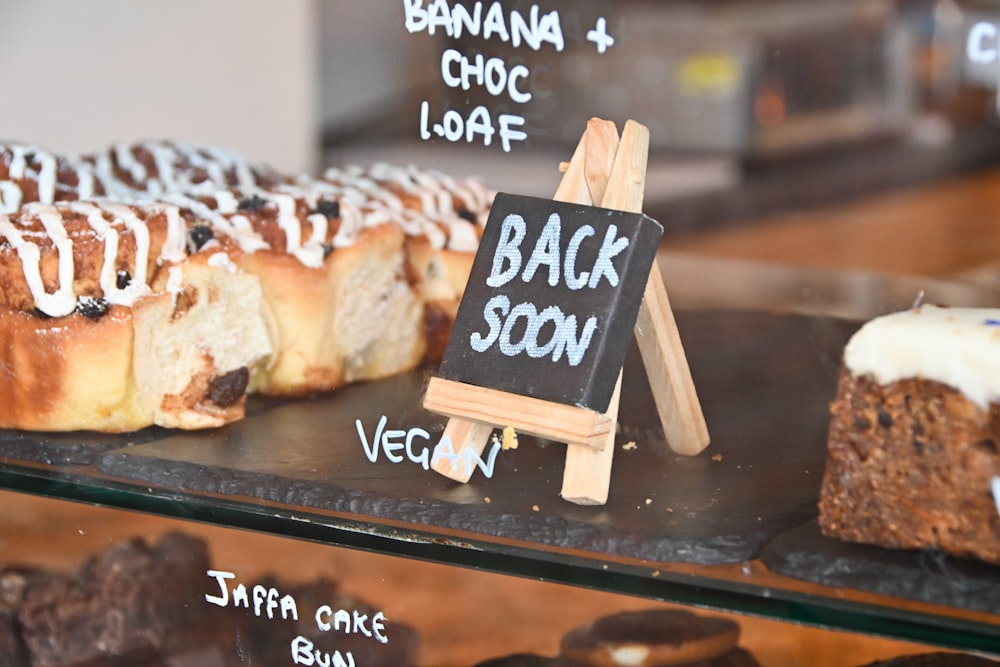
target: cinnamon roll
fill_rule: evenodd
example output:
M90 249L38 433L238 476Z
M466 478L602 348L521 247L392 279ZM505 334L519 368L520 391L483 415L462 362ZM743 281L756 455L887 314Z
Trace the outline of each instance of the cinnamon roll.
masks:
M5 346L0 359L10 370L1 383L0 427L49 430L131 430L151 424L182 428L214 427L242 417L246 392L299 396L398 373L441 358L494 194L476 179L456 179L432 170L384 165L330 169L318 176L289 177L222 149L162 141L115 144L105 152L81 157L61 156L22 144L0 145L0 285L0 334Z
M7 372L0 375L0 427L56 431L74 430L131 431L153 424L187 429L217 426L243 417L246 385L271 356L271 334L258 280L239 271L225 255L209 251L187 254L188 227L177 208L163 203L131 204L95 200L50 204L26 203L16 213L0 215L0 362Z

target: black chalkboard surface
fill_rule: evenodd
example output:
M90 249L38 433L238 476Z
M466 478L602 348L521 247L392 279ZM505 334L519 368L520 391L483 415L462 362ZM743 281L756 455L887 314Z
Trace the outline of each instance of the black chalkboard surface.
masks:
M629 343L662 231L659 222L640 214L502 193L496 197L438 375L446 379L603 412L607 410Z

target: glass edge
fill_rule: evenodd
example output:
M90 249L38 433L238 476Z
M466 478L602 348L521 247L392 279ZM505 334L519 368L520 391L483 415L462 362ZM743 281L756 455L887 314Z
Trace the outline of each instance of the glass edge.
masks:
M148 514L334 546L514 576L726 612L737 613L820 628L878 636L1000 656L1000 625L796 592L681 573L650 574L650 568L540 550L526 553L525 549L483 540L446 537L416 528L391 526L372 520L337 517L254 504L233 499L220 499L105 480L75 479L64 473L29 469L0 463L0 488L38 496Z

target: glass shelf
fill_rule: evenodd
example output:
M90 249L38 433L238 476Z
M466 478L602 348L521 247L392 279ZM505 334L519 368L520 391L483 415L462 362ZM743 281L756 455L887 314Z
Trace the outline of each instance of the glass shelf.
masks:
M0 488L477 569L843 630L1000 654L1000 592L1000 570L948 563L976 586L943 598L922 599L922 594L849 587L792 575L775 566L776 540L805 531L807 547L822 470L826 413L839 352L857 321L908 304L921 289L928 299L973 305L997 302L994 290L936 281L816 271L706 260L663 253L660 260L713 439L712 448L695 458L655 453L663 444L635 353L627 362L611 496L606 507L580 507L558 498L564 446L523 437L517 450L500 452L492 477L477 473L469 484L457 484L421 467L419 458L392 463L381 451L374 463L366 456L358 425L370 438L381 415L394 430L418 427L437 434L444 420L423 412L418 403L430 370L346 388L331 395L303 401L254 400L247 420L212 432L178 433L154 429L127 436L7 433L0 436ZM898 574L941 596L941 579L928 556L899 553Z

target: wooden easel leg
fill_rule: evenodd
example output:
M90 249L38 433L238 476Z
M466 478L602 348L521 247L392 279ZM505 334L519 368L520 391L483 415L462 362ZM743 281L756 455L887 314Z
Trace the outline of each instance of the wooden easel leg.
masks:
M665 287L658 266L654 263L644 291L644 296L635 327L636 339L669 448L679 454L696 455L709 445L709 434Z
M451 444L451 456L438 458L432 462L431 467L437 472L456 481L464 483L468 482L475 466L466 466L467 455L470 451L476 455L481 456L493 431L493 426L463 419L452 418L448 421L442 436L442 443L446 437Z
M606 414L611 418L614 426L608 433L603 449L599 449L568 443L561 494L564 500L581 505L605 505L609 495L611 471L615 447L615 439L622 380L622 374L620 373Z
M699 453L709 444L708 432L664 284L658 266L654 263L647 282L635 329L636 337L664 431L670 448L677 453L692 455ZM618 151L601 205L607 208L637 212L642 210L649 141L648 129L632 121L628 121L623 131Z
M608 169L607 154L611 150L610 172L607 172L607 183L600 200L602 207L641 213L644 194L646 168L648 156L649 134L647 129L634 121L628 121L617 145L609 141L604 142L604 161L598 160L596 152L589 155L600 169ZM604 447L599 450L568 443L561 496L567 501L583 505L601 505L606 503L609 491L611 470L614 450L622 376L621 371L606 414L612 419L614 428L609 430Z

